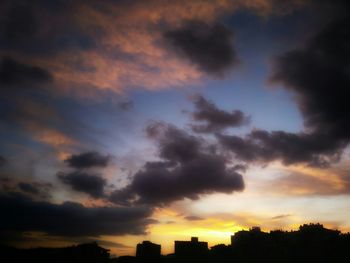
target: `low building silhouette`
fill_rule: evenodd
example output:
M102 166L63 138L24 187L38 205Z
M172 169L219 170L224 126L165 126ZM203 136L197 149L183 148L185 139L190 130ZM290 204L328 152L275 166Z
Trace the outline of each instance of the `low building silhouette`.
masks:
M109 250L101 247L95 242L92 243L82 244L79 245L61 248L43 248L21 249L1 247L0 252L2 262L13 263L24 262L47 263L45 262L56 263L63 263L61 262L70 263L109 263L110 257Z
M191 241L175 241L175 257L178 258L201 258L207 256L208 252L208 243L206 242L200 242L198 241L198 237L193 237L192 236Z
M232 260L232 249L230 245L220 244L213 246L210 248L209 255L210 262L216 262L220 263L231 262Z
M160 260L161 254L161 245L155 244L149 241L144 241L141 243L137 244L136 255L137 261L140 262L155 262Z
M252 240L257 241L255 242L262 241L267 235L267 233L261 231L260 227L259 227L255 226L257 227L252 227L249 231L245 230L242 230L237 232L233 235L231 237L231 245L234 246L238 246L247 242L251 242Z
M116 263L133 263L137 262L136 259L136 257L132 256L120 256L122 257L118 257L116 261Z

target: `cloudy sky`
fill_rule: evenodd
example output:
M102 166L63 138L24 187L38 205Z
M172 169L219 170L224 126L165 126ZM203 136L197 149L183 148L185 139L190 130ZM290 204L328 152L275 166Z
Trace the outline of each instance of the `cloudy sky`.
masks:
M111 0L51 0L5 1L0 3L0 221L0 235L3 242L22 247L59 246L95 240L118 255L133 254L137 243L145 239L162 244L163 253L173 252L173 240L197 236L211 245L228 242L235 231L258 225L263 229L295 229L302 223L316 222L345 231L350 231L350 118L350 22L348 1L276 0L220 0L216 1L158 0L137 1Z

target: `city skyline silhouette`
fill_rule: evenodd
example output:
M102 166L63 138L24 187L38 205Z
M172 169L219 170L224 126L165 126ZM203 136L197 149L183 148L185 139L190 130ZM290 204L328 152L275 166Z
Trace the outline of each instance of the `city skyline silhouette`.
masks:
M207 241L201 241L196 237L192 237L187 241L174 240L174 249L173 253L167 254L162 254L161 249L161 245L147 241L137 244L135 255L119 256L111 256L109 250L101 247L95 242L63 248L43 248L17 249L2 245L0 251L3 259L10 263L23 261L30 262L88 262L102 263L115 262L233 262L256 262L256 260L262 260L272 262L308 262L312 261L323 262L340 262L347 258L348 252L350 245L350 233L342 233L338 230L325 228L322 224L315 223L301 225L297 231L288 231L276 230L268 232L264 232L258 227L240 231L231 236L231 244L227 245L219 244L209 247Z

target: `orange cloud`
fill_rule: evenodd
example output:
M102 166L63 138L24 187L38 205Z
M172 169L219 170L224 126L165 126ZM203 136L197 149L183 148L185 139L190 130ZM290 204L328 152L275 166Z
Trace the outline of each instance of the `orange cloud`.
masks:
M41 66L50 70L54 76L59 90L73 92L83 97L89 92L105 90L121 93L133 87L155 90L199 84L204 74L186 60L171 54L162 44L162 29L176 27L187 20L199 20L209 22L216 20L220 16L233 13L240 8L250 9L262 15L268 15L272 13L279 13L279 9L290 10L299 6L305 1L286 1L282 4L274 0L243 0L195 1L178 0L170 1L152 0L150 1L136 1L126 4L120 4L109 2L98 3L99 8L89 2L82 1L69 12L58 17L54 16L47 18L59 24L64 24L66 20L73 24L84 34L92 38L95 43L94 47L89 49L76 49L69 50L63 49L50 57L29 57L32 63ZM281 8L286 6L290 8Z
M280 167L281 175L279 177L267 182L263 188L269 192L281 195L296 195L300 196L317 195L335 195L350 194L350 177L346 174L344 174L344 167L348 167L350 165L345 160L336 166L327 169L306 167L304 166L298 166Z
M42 142L52 146L60 146L71 145L75 143L72 139L60 132L55 130L45 128L47 129L40 131L39 130L35 128L36 130L34 137L34 138L40 142Z
M63 146L69 146L76 145L77 142L62 132L50 127L49 124L53 122L58 123L62 123L63 121L55 110L48 105L40 103L35 101L22 99L18 99L16 102L18 107L18 110L12 114L12 118L16 119L24 128L26 130L31 134L33 139L38 141L49 145L54 147Z

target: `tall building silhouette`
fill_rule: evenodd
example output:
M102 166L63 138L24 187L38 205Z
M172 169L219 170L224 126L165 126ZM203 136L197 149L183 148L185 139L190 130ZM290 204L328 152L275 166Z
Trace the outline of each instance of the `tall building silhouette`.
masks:
M200 258L205 257L208 253L208 243L206 242L200 242L198 241L198 237L193 237L192 236L191 241L175 241L175 257L180 258Z
M160 260L161 252L161 245L156 244L149 241L144 241L141 243L137 244L136 255L137 261L140 262L156 262Z

